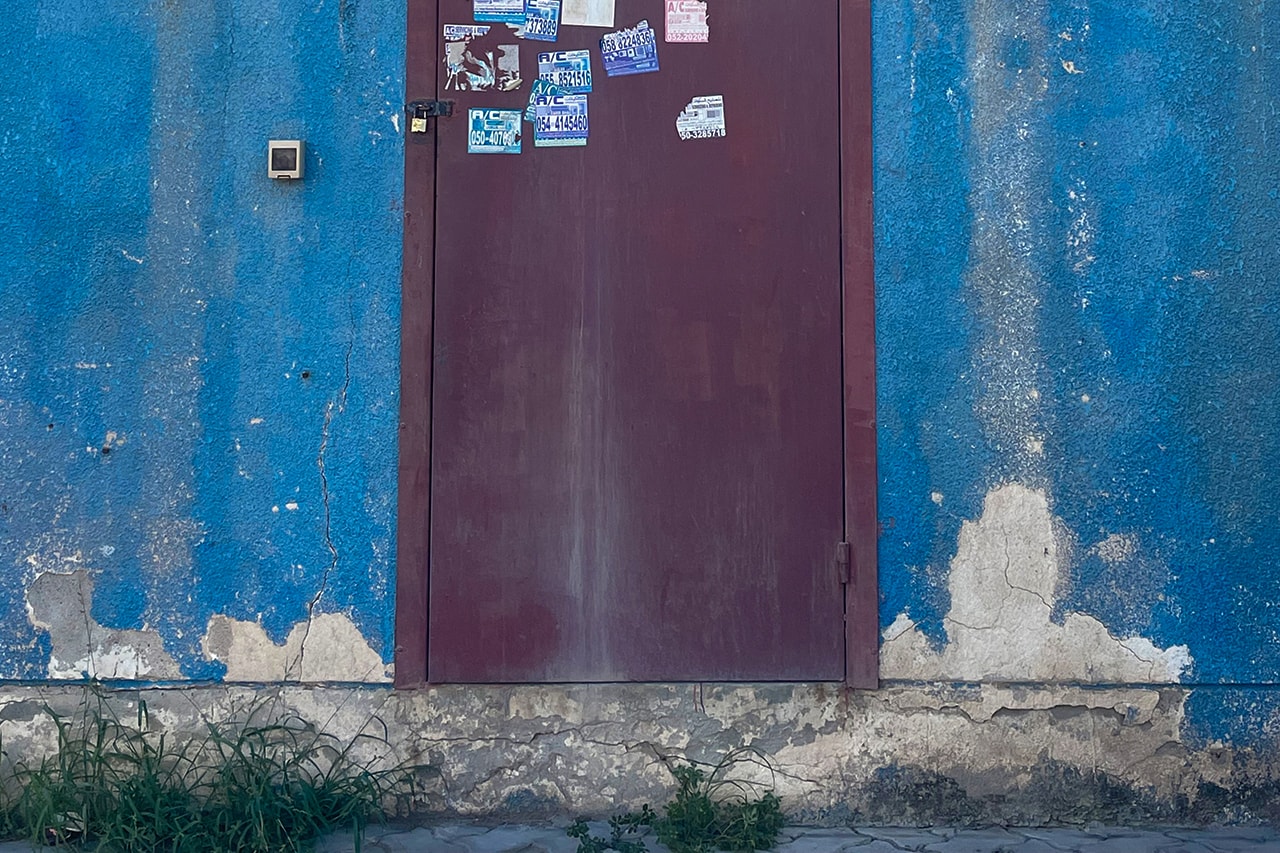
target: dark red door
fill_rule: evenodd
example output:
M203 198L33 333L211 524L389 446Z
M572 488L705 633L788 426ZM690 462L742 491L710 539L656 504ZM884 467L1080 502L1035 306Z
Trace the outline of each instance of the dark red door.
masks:
M600 63L600 29L562 26L557 44L501 38L520 47L521 88L513 92L444 90L442 26L474 23L471 0L439 0L431 61L437 68L437 98L456 101L454 116L435 121L434 288L431 365L427 675L432 682L675 680L841 680L845 674L844 596L832 555L843 534L840 147L837 0L715 0L708 44L666 44L663 0L616 0L616 29L647 21L658 31L660 72L608 78ZM586 148L536 148L528 123L520 155L468 154L469 108L525 108L541 50L591 49L593 77ZM695 97L724 98L726 137L680 140L675 120Z

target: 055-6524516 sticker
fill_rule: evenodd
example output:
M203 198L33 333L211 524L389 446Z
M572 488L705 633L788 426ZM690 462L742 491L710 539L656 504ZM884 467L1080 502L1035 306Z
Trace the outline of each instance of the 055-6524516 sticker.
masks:
M659 71L656 32L650 28L647 20L641 20L637 26L605 34L600 40L602 61L607 75L611 77L631 75Z
M589 133L588 95L583 94L541 96L535 97L534 147L580 147L586 145Z
M522 150L522 112L518 110L471 108L469 112L468 143L468 153L479 154L520 154Z
M592 76L589 51L584 50L543 53L538 54L539 77L570 94L580 94L592 92Z
M726 128L723 96L719 95L697 96L689 103L677 119L676 127L681 140L718 138L726 136Z

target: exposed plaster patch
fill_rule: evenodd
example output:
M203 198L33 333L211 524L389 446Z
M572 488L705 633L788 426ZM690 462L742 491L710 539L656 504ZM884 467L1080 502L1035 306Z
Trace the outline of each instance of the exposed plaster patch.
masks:
M982 681L986 680L1152 684L1178 682L1193 661L1186 645L1161 649L1143 637L1116 638L1093 616L1071 611L1060 624L1051 619L1064 562L1056 523L1044 492L1009 483L988 493L981 518L963 523L949 579L952 606L944 620L949 642L937 651L905 612L884 631L881 653L882 675L891 679Z
M317 682L384 682L390 680L392 672L345 613L320 613L295 625L282 646L273 643L261 625L221 615L212 616L200 645L206 660L223 662L227 669L224 680L230 682L267 682L290 681Z
M1137 551L1137 545L1133 537L1120 534L1111 534L1104 540L1095 545L1092 550L1097 554L1099 558L1109 565L1120 565L1132 559Z
M45 572L37 576L26 589L26 605L30 624L49 634L52 646L47 675L53 679L82 679L171 680L183 677L180 668L164 648L163 641L157 632L149 630L112 630L97 623L91 615L93 582L86 570L79 570L68 573Z

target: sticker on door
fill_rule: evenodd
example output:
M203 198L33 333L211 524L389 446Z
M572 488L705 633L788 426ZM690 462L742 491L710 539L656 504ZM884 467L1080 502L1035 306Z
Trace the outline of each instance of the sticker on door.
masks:
M471 108L469 115L468 154L520 154L522 149L522 129L521 120L522 114L521 110Z
M571 94L584 94L592 91L592 75L589 51L584 50L539 53L538 59L539 77Z
M475 20L481 22L501 22L517 24L522 24L525 19L525 0L474 0L473 11Z
M707 4L704 0L665 0L666 24L665 42L670 43L707 43L709 39L709 30Z
M681 140L717 138L726 136L726 129L723 96L719 95L697 96L689 103L677 119L676 127Z
M601 40L601 50L602 60L607 76L612 77L654 72L659 70L656 35L646 20L641 20L637 26L605 34Z
M526 0L524 25L521 35L524 39L550 42L557 41L561 15L561 0Z
M535 100L534 147L580 147L586 145L589 133L588 96L583 94L538 96Z

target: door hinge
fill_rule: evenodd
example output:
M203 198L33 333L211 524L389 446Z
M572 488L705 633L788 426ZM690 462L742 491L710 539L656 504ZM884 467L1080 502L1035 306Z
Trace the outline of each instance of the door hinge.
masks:
M851 583L851 549L848 542L840 542L836 544L835 555L835 562L839 581L842 585Z
M411 134L428 132L430 118L451 117L453 113L454 102L439 100L417 100L406 104L406 111L409 121L409 130Z

